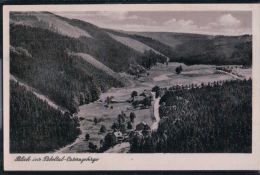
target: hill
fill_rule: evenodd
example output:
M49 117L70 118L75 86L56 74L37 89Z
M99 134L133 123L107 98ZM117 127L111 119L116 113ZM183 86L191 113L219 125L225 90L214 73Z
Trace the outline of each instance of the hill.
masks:
M121 36L125 36L133 38L148 45L149 46L169 57L171 62L180 62L191 65L192 64L209 64L224 65L231 64L248 65L252 65L252 36L248 35L238 36L216 36L196 34L179 33L159 32L133 32L113 31Z
M13 24L19 25L23 25L45 29L47 29L56 32L65 36L69 36L74 38L78 38L82 36L89 37L91 37L86 31L82 30L77 27L71 25L65 21L56 17L56 16L50 13L46 12L16 12L11 14L10 22Z
M66 114L63 114L58 110L54 108L50 107L48 103L41 100L36 95L31 92L25 87L21 86L18 82L10 81L11 88L10 97L10 153L41 153L53 151L58 148L67 144L75 140L80 131L77 127L78 126L78 122Z
M11 63L10 68L12 74L40 92L52 100L59 105L66 108L72 113L77 112L77 106L94 101L98 99L101 92L111 87L119 87L125 85L125 80L117 72L127 72L131 65L138 64L148 68L159 61L164 63L165 59L163 55L153 49L146 46L146 52L143 53L135 50L132 46L121 43L105 31L96 26L89 23L78 20L64 18L48 12L14 12L10 14L10 49ZM137 41L135 43L142 44Z
M77 111L78 106L87 103L97 100L101 92L113 87L120 87L125 85L125 80L117 73L122 72L134 72L137 68L141 70L144 68L149 69L158 62L164 63L168 60L175 62L181 62L187 64L233 64L252 65L252 36L214 36L194 34L171 33L159 32L126 32L104 29L98 27L92 24L79 20L66 18L47 12L12 12L10 15L10 69L12 74L58 104L73 113Z

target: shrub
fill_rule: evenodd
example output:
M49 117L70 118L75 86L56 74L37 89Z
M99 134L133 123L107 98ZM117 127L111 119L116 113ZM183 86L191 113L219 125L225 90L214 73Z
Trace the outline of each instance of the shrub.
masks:
M96 151L97 149L97 145L96 145L91 142L89 142L89 147L92 151Z
M175 72L176 70L176 74L180 74L182 71L183 70L181 65L177 67L176 66Z
M106 132L106 128L103 124L100 129L100 133L105 133Z
M86 132L85 139L87 141L89 141L90 137L91 136L87 133Z
M131 112L130 115L130 120L133 124L134 122L134 118L135 120L136 116L134 112Z

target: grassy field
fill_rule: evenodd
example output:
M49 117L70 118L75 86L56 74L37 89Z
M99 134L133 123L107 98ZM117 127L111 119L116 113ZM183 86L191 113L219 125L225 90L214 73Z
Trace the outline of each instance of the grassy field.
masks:
M78 115L81 120L81 127L82 133L79 137L78 141L73 146L68 149L64 150L64 152L87 152L89 142L95 143L98 147L100 144L100 140L104 138L107 133L112 131L111 127L114 121L116 121L118 114L124 111L128 118L129 121L129 116L130 112L134 112L136 114L136 118L133 127L137 124L144 121L151 126L154 119L152 118L153 114L152 112L153 108L151 107L147 109L135 109L137 110L132 109L132 105L125 101L130 98L132 91L136 90L139 94L145 90L149 90L156 85L163 87L167 87L175 85L181 85L198 84L212 82L217 81L232 80L236 79L232 75L216 70L216 66L210 65L199 65L187 66L183 64L177 63L170 63L168 66L159 64L148 71L150 75L141 77L138 79L131 78L131 76L126 76L132 84L127 87L119 88L111 88L106 92L101 94L100 99L96 102L80 106ZM104 106L105 104L104 102L107 96L114 96L113 101L120 101L120 103L112 103L113 109L108 108ZM175 68L181 64L183 68L183 72L178 76L175 72ZM242 71L243 76L247 77L251 75L251 67ZM100 127L104 124L108 132L102 134L99 133ZM90 136L90 140L85 142L85 135L87 132ZM100 121L95 126L94 122L94 118L96 118Z

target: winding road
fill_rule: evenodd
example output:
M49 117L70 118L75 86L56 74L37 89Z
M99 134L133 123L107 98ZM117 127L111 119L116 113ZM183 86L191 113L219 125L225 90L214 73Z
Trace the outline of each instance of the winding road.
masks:
M159 112L159 107L160 97L156 98L156 96L155 92L152 92L154 102L154 106L153 109L154 107L153 114L154 112L155 122L152 124L151 129L152 131L156 131L157 130L160 119Z
M232 73L221 70L216 70L219 72L223 72L221 73L227 74L233 77L234 78L239 80L243 80L245 78L241 77L240 77Z

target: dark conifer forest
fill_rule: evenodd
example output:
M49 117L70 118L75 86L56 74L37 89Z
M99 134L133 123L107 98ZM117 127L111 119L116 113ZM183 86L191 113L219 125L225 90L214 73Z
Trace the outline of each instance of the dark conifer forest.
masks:
M80 44L75 38L66 37L44 29L21 26L11 26L11 45L17 47L21 46L27 50L32 56L18 54L12 51L10 57L11 65L10 70L12 74L26 82L50 98L58 104L68 109L72 113L77 112L79 105L95 101L99 98L100 92L112 87L118 87L123 86L123 83L119 80L109 76L104 72L96 68L90 64L78 58L70 57L66 51L69 50L81 52L80 48L88 45Z
M226 82L222 84L216 83L212 86L204 85L200 88L194 88L193 85L191 89L177 88L173 87L166 91L164 97L163 95L160 101L160 116L161 118L157 132L152 133L151 137L141 138L131 145L131 152L156 152L179 153L233 153L238 152L247 153L251 153L252 131L252 80L244 80L242 81L234 81Z
M188 65L199 64L206 64L223 65L234 64L245 65L249 66L252 65L252 36L247 35L239 36L214 36L195 34L172 33L162 32L156 32L149 34L149 32L146 32L144 37L142 33L135 32L134 34L121 33L117 31L111 30L107 30L110 32L118 35L132 38L141 42L158 51L163 54L169 58L171 62L180 62L184 63ZM157 40L150 37L149 36L156 35L160 38L168 37L173 39L175 42L166 44L162 42L162 38Z
M71 116L67 114L63 114L59 111L52 108L45 102L37 98L33 93L28 91L17 83L11 80L10 85L11 85L10 104L10 153L41 153L50 152L74 141L80 132L78 128L78 124L77 120L71 118Z

